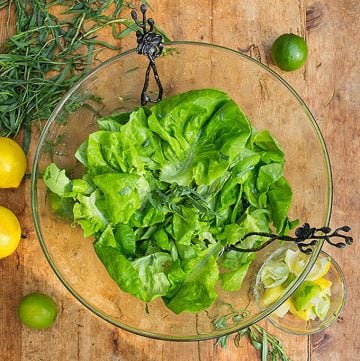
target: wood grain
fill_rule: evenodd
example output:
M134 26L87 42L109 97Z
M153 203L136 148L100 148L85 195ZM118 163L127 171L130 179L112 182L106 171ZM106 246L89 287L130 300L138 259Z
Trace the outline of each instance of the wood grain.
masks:
M317 360L348 361L357 359L359 354L360 319L358 310L360 294L357 282L360 276L356 255L360 252L356 242L359 238L360 190L359 143L360 133L358 115L360 109L359 24L360 3L356 0L339 1L335 0L302 0L287 2L280 0L267 1L203 0L152 0L151 4L156 11L154 17L173 39L212 42L242 51L272 67L278 72L295 88L312 110L326 141L332 165L334 184L334 199L331 225L352 225L355 244L345 251L328 250L339 262L344 271L348 286L348 300L342 316L338 322L324 332L311 337L290 336L264 323L266 327L283 341L293 361ZM44 258L34 231L30 212L29 189L29 180L25 180L18 190L0 190L0 204L9 207L18 215L27 238L23 240L16 253L0 262L0 360L9 361L83 361L92 360L151 361L168 360L211 361L260 360L260 355L245 340L238 349L231 343L226 350L215 348L213 341L186 343L161 342L134 335L111 326L90 313L69 294L57 279ZM56 324L49 330L36 332L23 328L16 318L16 306L22 295L33 291L40 291L50 294L57 300L60 312ZM310 50L308 62L301 70L291 73L281 72L270 63L269 48L276 37L285 32L293 32L306 37ZM2 11L0 15L0 45L7 35L5 30L6 12ZM122 41L120 45L124 49L134 46L133 36ZM32 149L29 155L29 170L38 132L34 127ZM102 60L112 55L112 52L103 52ZM104 32L103 36L108 38L108 33Z

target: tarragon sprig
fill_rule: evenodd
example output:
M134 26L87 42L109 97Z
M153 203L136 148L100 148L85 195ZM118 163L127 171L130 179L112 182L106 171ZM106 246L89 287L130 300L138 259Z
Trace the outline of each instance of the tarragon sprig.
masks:
M269 333L263 328L255 324L239 331L232 335L227 335L217 338L215 345L221 346L222 348L226 348L230 338L234 336L234 343L238 348L241 340L245 337L247 337L252 346L257 350L261 352L261 361L269 361L267 360L275 361L291 361L287 355L286 356L286 351L280 340L275 336Z
M30 133L30 122L47 119L64 94L83 76L89 71L100 51L105 48L118 51L119 47L98 38L100 31L106 27L111 28L113 39L120 39L135 31L136 27L133 20L128 16L120 19L119 15L125 7L123 0L88 0L84 1L62 0L0 0L0 9L8 8L9 17L14 9L16 19L14 35L10 36L2 46L0 58L0 136L14 137L21 129L25 129L24 136L24 149L28 149ZM60 4L63 11L61 15L56 16L54 8ZM9 34L13 33L13 29L8 29ZM148 2L141 0L142 4Z

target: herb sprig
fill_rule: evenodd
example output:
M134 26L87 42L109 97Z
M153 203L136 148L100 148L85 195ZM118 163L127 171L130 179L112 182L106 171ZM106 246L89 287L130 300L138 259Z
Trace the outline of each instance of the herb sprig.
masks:
M219 345L223 348L226 348L227 344L232 336L234 337L234 343L238 348L241 340L245 337L247 337L252 346L256 349L261 352L261 361L269 361L267 360L275 361L291 361L286 354L286 351L280 340L275 336L269 333L263 328L255 324L237 332L233 335L226 335L218 338L215 345Z
M119 17L123 9L132 6L130 2L125 3L121 0L88 0L84 1L56 0L51 1L39 0L0 0L0 9L14 9L16 18L15 34L7 39L4 51L0 56L0 136L14 137L21 128L25 128L24 137L24 149L28 150L30 138L30 123L48 118L54 108L61 98L93 65L98 53L105 48L116 51L120 48L97 38L99 31L106 27L111 27L113 39L120 39L135 31L136 27L133 20ZM58 17L53 14L55 5L61 5L63 12Z

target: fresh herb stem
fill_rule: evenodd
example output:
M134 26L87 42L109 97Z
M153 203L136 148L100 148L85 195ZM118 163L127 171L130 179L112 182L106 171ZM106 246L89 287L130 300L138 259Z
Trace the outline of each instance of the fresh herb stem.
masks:
M280 340L275 336L269 333L262 327L256 324L237 332L234 335L234 343L238 348L242 338L247 337L252 346L257 350L261 352L261 361L268 361L269 359L273 361L291 361L286 354L286 351ZM219 345L223 348L226 348L230 338L233 335L227 335L218 338L215 345Z
M26 131L25 150L29 146L30 122L47 119L64 94L89 70L96 60L95 55L107 48L114 51L120 50L120 46L111 41L105 41L97 38L102 29L110 27L114 40L122 38L135 30L133 20L118 16L124 8L130 7L131 3L124 4L124 0L107 0L65 1L55 0L51 1L39 0L0 0L0 9L8 8L7 28L13 9L16 17L15 34L7 39L4 45L4 52L0 54L0 136L14 137L23 127ZM61 5L62 12L59 16L54 15L54 9L56 5Z

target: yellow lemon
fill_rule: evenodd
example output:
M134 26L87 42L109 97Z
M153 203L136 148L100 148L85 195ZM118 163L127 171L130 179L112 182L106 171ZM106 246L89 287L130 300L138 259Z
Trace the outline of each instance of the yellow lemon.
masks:
M324 294L330 295L330 290L332 283L332 282L327 279L323 277L313 281L315 283L320 286Z
M285 258L285 262L288 266L289 270L297 276L302 272L306 265L308 261L308 256L303 253L299 251L294 251L290 249L286 253ZM320 257L315 263L307 277L306 280L313 281L318 279L324 277L331 267L331 263L328 258L324 257Z
M21 236L21 228L18 220L14 213L10 210L4 207L0 206L0 259L8 256L14 252L18 246Z
M312 281L314 281L324 277L327 273L329 270L331 266L331 262L326 257L322 257L315 262L315 264L306 279Z
M313 310L313 307L311 306L304 310L297 310L292 301L290 304L289 310L293 315L294 316L298 318L306 321L313 320L317 317L316 316Z
M282 286L275 286L277 287L269 288L265 289L264 293L262 296L261 300L265 307L273 303L283 295L284 289Z
M26 170L27 164L26 157L23 150L14 140L4 137L0 137L0 188L16 188L20 185L21 181L24 176Z
M285 289L283 286L276 286L276 287L265 289L264 293L261 299L262 302L264 306L268 306L278 300L282 295ZM288 312L290 307L291 301L288 299L272 313L280 317L284 317L287 312Z

